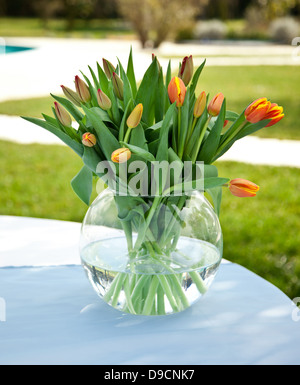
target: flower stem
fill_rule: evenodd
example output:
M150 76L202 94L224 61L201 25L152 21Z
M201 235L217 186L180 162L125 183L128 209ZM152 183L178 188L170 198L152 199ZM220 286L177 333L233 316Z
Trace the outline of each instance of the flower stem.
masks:
M181 107L178 107L178 137L177 148L181 147L180 146L181 130Z
M143 315L150 315L152 311L153 307L153 303L155 302L155 298L157 291L159 283L158 277L154 275L152 278L148 294L144 304L143 313Z
M202 295L203 295L207 292L207 288L202 279L199 273L195 271L191 272L189 272L189 274L194 283L196 284L197 288Z
M126 143L130 142L129 141L129 139L132 129L133 128L128 128L128 130L127 131L123 142Z

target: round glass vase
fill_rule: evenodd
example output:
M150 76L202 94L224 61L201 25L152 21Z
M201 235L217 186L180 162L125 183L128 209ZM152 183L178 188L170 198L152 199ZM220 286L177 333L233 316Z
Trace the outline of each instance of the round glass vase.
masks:
M174 197L176 196L146 198L116 195L112 190L106 189L96 199L89 208L82 224L80 246L81 260L89 281L98 295L111 306L123 312L139 315L164 315L180 312L190 307L205 294L214 280L222 259L223 241L219 219L210 203L202 193L194 192L188 196Z

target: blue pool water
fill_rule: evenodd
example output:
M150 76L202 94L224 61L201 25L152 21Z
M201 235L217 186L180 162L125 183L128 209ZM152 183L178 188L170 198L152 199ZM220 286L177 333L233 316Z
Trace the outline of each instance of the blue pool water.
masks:
M4 46L5 45L0 45L0 54L7 54L19 52L26 51L33 49L34 48L29 47L13 46L8 45Z

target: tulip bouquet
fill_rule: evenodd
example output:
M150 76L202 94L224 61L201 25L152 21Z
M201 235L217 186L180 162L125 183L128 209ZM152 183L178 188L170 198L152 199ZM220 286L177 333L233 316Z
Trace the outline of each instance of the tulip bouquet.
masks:
M116 274L104 297L105 301L117 305L121 292L125 292L126 302L125 310L137 314L165 314L166 310L161 298L167 298L173 311L183 310L188 304L180 283L182 276L174 273L170 259L177 246L180 233L185 224L179 213L188 205L190 195L199 180L203 190L211 199L215 212L219 215L223 188L228 187L232 194L238 197L254 197L260 188L250 181L220 177L215 162L232 147L236 141L261 129L275 124L283 118L283 109L265 98L254 101L240 114L226 110L226 98L221 92L211 99L204 91L196 95L197 84L206 62L194 71L192 55L183 59L177 76L173 77L170 61L165 74L157 58L153 55L152 62L141 81L137 85L131 50L126 71L119 60L117 67L104 58L102 68L97 62L97 72L90 67L91 80L85 75L75 77L75 90L62 86L64 97L52 95L54 99L53 116L43 115L44 119L24 118L56 135L83 159L83 167L71 182L73 189L82 201L89 205L94 177L102 179L106 185L115 191L115 202L120 222L126 236L131 276L121 272ZM135 276L135 262L142 258L153 260L161 264L169 274L157 276ZM168 179L153 167L154 163L176 163L179 173L173 172ZM206 292L200 273L192 271L189 276L201 293ZM182 175L186 162L190 165L187 182L183 183ZM133 167L135 162L140 162L138 167Z

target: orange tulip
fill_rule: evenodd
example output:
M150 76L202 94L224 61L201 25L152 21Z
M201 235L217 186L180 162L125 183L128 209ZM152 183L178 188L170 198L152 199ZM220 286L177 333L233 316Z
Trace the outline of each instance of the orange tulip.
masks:
M229 189L234 196L241 197L241 198L248 197L255 197L260 188L260 187L255 184L254 183L247 180L238 178L231 181L230 181L229 185Z
M82 143L87 147L93 147L95 146L97 141L95 135L92 134L88 132L84 134L83 133L82 139Z
M282 120L285 115L283 113L283 107L278 106L276 103L274 103L270 105L270 108L264 119L271 119L271 122L265 127L269 127L274 125L280 121L281 120Z
M266 127L272 126L281 120L284 116L283 112L283 108L278 106L276 103L272 103L265 98L260 98L255 101L249 105L245 112L245 116L247 121L251 123L257 123L263 120L267 120L271 119L271 121Z
M168 93L170 100L172 104L176 102L177 107L182 107L186 94L187 91L185 85L181 79L177 77L174 77L169 84L168 89Z
M131 152L129 149L125 148L121 148L114 151L111 156L111 160L115 163L126 163L131 157Z
M206 107L207 99L206 93L204 92L202 92L198 98L195 103L194 110L194 117L197 118L201 117Z
M248 106L245 112L245 114L246 120L253 124L257 123L265 119L265 117L269 110L271 105L267 98L261 98L256 100Z
M224 99L224 95L221 93L219 93L213 98L208 107L208 112L211 116L215 117L219 115Z

